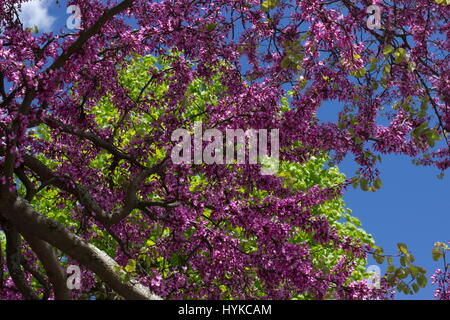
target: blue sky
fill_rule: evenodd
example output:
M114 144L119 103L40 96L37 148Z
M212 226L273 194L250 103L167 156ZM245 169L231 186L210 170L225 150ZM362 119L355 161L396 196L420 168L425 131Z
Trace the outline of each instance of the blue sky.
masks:
M346 192L344 198L347 205L362 222L365 230L373 235L378 245L384 248L386 253L397 253L396 242L405 242L416 258L415 264L425 267L428 272L428 279L435 269L443 265L439 262L434 262L431 257L431 252L434 242L450 240L448 229L450 225L450 218L447 194L450 189L450 177L446 176L441 180L437 179L438 170L431 167L418 167L412 164L410 157L390 155L385 156L380 166L383 185L381 189L374 193L351 188ZM66 11L66 2L61 0L61 7L57 7L54 0L38 0L24 5L22 19L26 27L37 25L40 31L53 31L57 33L64 26L69 15ZM396 295L400 299L432 299L434 289L429 279L429 285L414 296ZM338 166L348 176L352 176L357 168L350 157ZM329 120L334 120L333 112L321 111L320 115ZM377 264L372 259L369 264ZM336 109L339 105L332 104ZM383 272L386 266L382 266Z
M384 249L385 254L398 254L397 243L402 242L406 244L416 259L414 264L423 267L427 270L428 286L413 295L397 294L396 299L433 299L434 287L431 283L430 277L437 268L443 268L442 261L434 262L430 253L436 241L447 242L450 238L449 232L450 222L450 206L448 205L447 194L450 189L450 178L448 174L442 179L436 178L440 171L434 167L415 166L412 162L412 158L402 155L383 155L381 164L376 167L381 170L382 188L374 192L367 192L351 187L344 193L344 199L347 207L351 209L353 214L361 220L363 229L373 235L377 245ZM337 114L342 109L342 104L334 101L325 103L318 111L317 115L321 122L331 121L336 122L338 118ZM346 157L342 163L337 164L341 172L352 178L359 167L355 162L352 154ZM369 258L369 264L377 265L373 258ZM386 271L387 265L380 265L382 272ZM389 122L380 118L380 123L385 125ZM398 259L395 264L399 266Z
M383 185L381 189L376 192L364 192L359 189L349 188L344 197L346 204L361 221L365 230L373 235L378 245L384 248L385 253L397 253L396 242L405 242L416 259L415 264L424 267L428 272L428 279L436 268L442 267L442 261L436 263L431 256L431 252L434 242L439 241L445 242L449 240L450 214L448 193L450 189L450 175L441 180L435 177L440 171L432 167L419 167L412 164L411 159L405 156L390 155L384 157L380 166ZM428 286L412 296L396 295L400 299L432 299L434 288L429 280ZM341 171L350 176L355 172L356 166L350 159L346 159L340 166ZM372 258L370 263L377 264ZM385 271L385 265L381 271Z
M56 11L57 6L55 5L55 1L51 0L39 0L37 1L32 1L22 4L22 8L20 16L21 20L25 27L32 27L36 26L40 29L38 30L47 32L52 31L53 27L57 24Z

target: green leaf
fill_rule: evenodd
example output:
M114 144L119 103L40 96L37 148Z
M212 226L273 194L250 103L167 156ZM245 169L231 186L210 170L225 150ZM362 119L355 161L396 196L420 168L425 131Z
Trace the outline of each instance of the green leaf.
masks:
M382 186L382 182L380 178L377 178L374 182L374 186L376 189L380 189Z
M268 12L268 11L277 7L279 2L279 0L266 0L261 4L261 8L264 12Z
M417 280L418 285L423 288L426 286L428 281L427 280L426 276L423 274L419 275L419 276Z
M395 269L394 265L390 264L387 269L388 274L389 273L391 273L395 272L396 269Z
M369 187L368 189L368 180L364 178L361 178L360 180L360 184L361 190L366 191L368 191Z
M408 249L406 244L402 243L398 243L397 246L400 252L404 254L408 254Z
M375 254L373 256L376 262L380 264L383 264L384 260L385 260L386 256Z
M386 64L385 66L384 64L383 71L383 75L386 76L389 74L390 74L391 68L392 67L388 64Z
M406 50L403 48L398 48L394 53L395 59L395 63L399 64L400 63L407 59Z
M365 73L366 75L367 70L364 66L363 68L357 70L355 76L358 78L360 78L364 77Z
M183 257L181 255L177 254L172 254L169 261L170 261L170 264L174 266L179 266L183 265Z
M444 255L444 253L442 249L437 245L432 249L432 257L434 261L437 261L441 259Z
M372 90L377 90L379 86L379 83L377 81L373 81L372 86L371 85Z
M285 56L282 60L281 59L280 66L285 69L293 67L295 65L291 60L289 56Z
M387 260L387 261L389 265L393 265L393 259L390 255Z
M402 281L398 283L397 288L400 292L402 292L406 294L407 292L408 287L407 286L403 281Z
M135 272L136 270L136 261L132 259L131 258L128 262L127 266L125 267L125 271L131 273L131 272Z
M114 271L114 272L119 273L122 271L122 267L118 265L116 265L112 267Z
M385 46L383 49L383 54L387 55L393 51L394 49L394 47L393 46L389 44L390 45Z
M400 261L400 262L403 267L407 266L408 262L407 257L405 256L401 256Z
M210 32L214 31L216 28L216 23L210 23L206 25L206 29Z
M306 80L303 76L299 76L298 81L298 86L300 90L304 89L307 85L308 84L308 80Z

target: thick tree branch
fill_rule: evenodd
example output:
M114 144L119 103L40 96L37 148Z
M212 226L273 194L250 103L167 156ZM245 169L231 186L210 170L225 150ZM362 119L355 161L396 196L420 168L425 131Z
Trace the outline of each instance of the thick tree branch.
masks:
M127 299L161 299L146 288L134 279L128 282L124 282L121 278L120 273L114 270L118 265L114 260L105 253L78 236L66 229L59 223L48 218L34 210L29 203L25 200L18 198L9 202L4 200L0 202L0 213L14 225L22 234L26 234L37 237L43 240L62 251L96 274L103 281L117 293Z
M31 201L33 198L36 192L36 189L34 185L26 175L22 168L16 168L14 171L17 176L24 185L26 189L26 194L25 198L27 201Z
M21 262L22 258L20 250L20 235L14 228L8 227L4 229L6 237L6 246L7 266L11 277L15 285L25 298L29 300L38 300L39 298L33 290L28 284L22 269L21 266Z
M71 299L71 293L67 286L66 279L66 274L64 269L60 263L56 254L52 247L47 243L43 241L36 237L30 236L25 233L22 235L30 246L33 251L41 262L45 270L49 280L52 285L54 293L55 299L60 300L67 300Z

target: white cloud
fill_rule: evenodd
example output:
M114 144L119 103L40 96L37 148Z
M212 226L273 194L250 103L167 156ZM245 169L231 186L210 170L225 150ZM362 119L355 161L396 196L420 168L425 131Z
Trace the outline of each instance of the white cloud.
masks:
M39 30L46 32L51 31L52 26L56 19L56 18L48 14L48 8L52 2L48 0L32 0L28 2L22 3L21 11L19 15L24 27L32 27L37 26Z

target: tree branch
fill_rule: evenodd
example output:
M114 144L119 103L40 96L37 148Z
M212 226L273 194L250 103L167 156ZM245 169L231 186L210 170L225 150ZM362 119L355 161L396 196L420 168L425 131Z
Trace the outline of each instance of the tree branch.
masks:
M145 299L152 300L160 298L151 292L144 286L137 281L133 279L128 282L123 282L120 275L121 271L117 272L113 269L120 267L115 261L105 253L78 236L66 229L59 223L50 219L34 210L28 202L18 197L15 201L0 201L0 213L7 219L17 228L19 232L38 237L67 254L94 273L116 292L127 299Z
M50 295L50 286L46 279L44 275L37 270L32 267L25 258L22 257L21 262L21 264L25 271L26 271L32 275L42 286L44 290L43 296L42 300L48 300L48 299Z
M33 290L28 284L22 269L21 268L21 262L20 264L22 258L20 250L20 235L15 229L8 226L4 230L6 237L6 246L7 266L11 277L15 285L25 298L29 300L39 300L39 298Z
M166 162L167 158L154 166L143 170L132 179L127 189L123 206L111 213L105 212L84 186L81 186L72 181L68 181L61 177L56 176L47 166L37 159L30 155L26 154L23 155L24 165L38 175L39 179L43 182L47 182L52 185L75 196L78 201L89 210L95 213L95 217L94 218L105 226L109 226L118 223L123 219L134 209L139 207L138 199L136 194L140 185L149 176L156 173L160 173Z
M47 243L43 241L36 237L30 236L26 233L22 234L22 235L30 246L33 251L41 262L45 270L49 280L52 285L54 293L55 299L60 300L71 300L71 293L67 286L66 279L66 274L64 269L60 263L57 256L54 251L52 247Z
M126 160L135 165L143 169L147 168L136 160L136 159L120 150L115 146L111 143L102 139L95 134L90 132L86 132L82 130L73 127L55 119L50 118L46 118L44 121L47 125L54 129L58 129L62 132L77 136L79 138L91 141L94 145L107 151L118 158Z
M90 28L86 30L81 32L78 38L70 45L68 49L59 56L47 70L55 70L61 68L70 57L76 52L82 49L83 46L91 37L100 32L101 28L110 20L116 15L129 8L133 4L134 0L125 0L116 6L110 9L106 10L103 14Z

